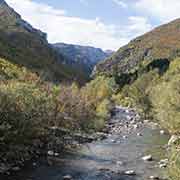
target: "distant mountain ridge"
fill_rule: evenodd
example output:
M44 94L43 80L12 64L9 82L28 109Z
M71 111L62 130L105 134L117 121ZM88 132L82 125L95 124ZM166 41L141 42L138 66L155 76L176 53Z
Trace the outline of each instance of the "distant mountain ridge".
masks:
M66 61L66 63L68 62L68 64L80 69L85 73L90 74L96 64L101 61L110 56L113 51L104 52L102 49L89 46L83 46L71 44L59 43L55 43L57 44L53 44L53 45L57 51L65 57L69 61Z

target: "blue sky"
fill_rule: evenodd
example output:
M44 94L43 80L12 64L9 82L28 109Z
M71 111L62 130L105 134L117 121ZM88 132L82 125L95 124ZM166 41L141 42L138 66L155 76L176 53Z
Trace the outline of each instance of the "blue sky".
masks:
M115 50L129 42L132 39L146 32L159 25L174 19L180 17L180 0L108 0L7 0L7 3L14 8L17 12L21 14L23 18L33 25L35 27L43 31L47 32L49 42L53 43L57 42L61 42L99 47L103 49L111 49Z

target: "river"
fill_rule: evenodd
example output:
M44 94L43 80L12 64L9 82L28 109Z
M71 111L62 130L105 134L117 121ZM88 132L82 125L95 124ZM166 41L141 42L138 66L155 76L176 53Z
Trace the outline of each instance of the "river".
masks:
M166 168L160 168L158 162L163 159L167 159L166 145L168 141L169 137L168 133L160 133L159 127L154 123L146 121L143 122L138 119L133 117L138 117L134 111L119 107L110 121L108 126L109 132L106 139L82 145L78 150L64 154L57 158L50 157L51 165L45 160L38 161L34 165L29 165L23 170L13 175L2 177L1 180L63 180L63 176L69 175L75 180L148 180L151 176L158 177L163 180L166 176ZM145 161L141 158L148 155L152 156L152 161ZM133 171L132 175L126 175L127 171Z

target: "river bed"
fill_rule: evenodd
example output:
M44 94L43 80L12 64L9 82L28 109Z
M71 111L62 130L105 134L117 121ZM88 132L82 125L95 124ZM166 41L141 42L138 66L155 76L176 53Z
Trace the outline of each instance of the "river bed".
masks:
M38 161L34 165L29 165L23 170L10 176L5 176L0 179L3 180L63 180L63 177L67 175L71 176L75 180L146 180L150 179L150 176L158 177L161 179L165 179L166 175L166 168L160 168L158 162L163 159L167 159L167 152L166 147L169 137L168 133L160 133L160 129L156 124L149 122L143 123L139 120L133 118L138 115L134 111L130 111L122 108L117 109L108 126L109 132L106 139L82 145L79 149L73 152L69 152L59 157L50 157L48 158L51 165L45 160ZM148 155L152 155L152 161L145 161L141 158ZM126 175L126 171L135 171L130 175Z

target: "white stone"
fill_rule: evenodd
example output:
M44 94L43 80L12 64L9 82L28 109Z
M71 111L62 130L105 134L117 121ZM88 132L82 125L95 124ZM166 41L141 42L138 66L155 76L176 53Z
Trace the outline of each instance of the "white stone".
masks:
M113 139L112 140L111 138L111 142L114 143L117 141Z
M142 134L141 133L137 133L137 136L142 136Z
M126 117L128 121L132 120L132 117L128 115Z
M54 153L54 156L57 156L55 157L59 156L59 153Z
M165 134L165 131L164 130L160 130L160 134L163 135Z
M35 162L31 165L36 166L37 166L37 163Z
M49 150L47 153L49 156L54 156L54 151Z
M147 155L147 156L142 157L142 160L147 161L152 161L152 156L151 155Z
M64 176L63 175L63 180L72 180L72 176L68 175Z
M149 179L154 180L159 180L159 177L157 176L150 176Z
M136 175L135 171L133 170L127 170L129 171L125 171L125 175L131 175L129 176Z
M123 139L127 139L127 136L125 135L124 134Z
M161 168L166 168L167 166L167 164L165 163L163 163L158 166Z
M124 165L123 164L123 162L121 161L117 161L116 164L120 166Z

